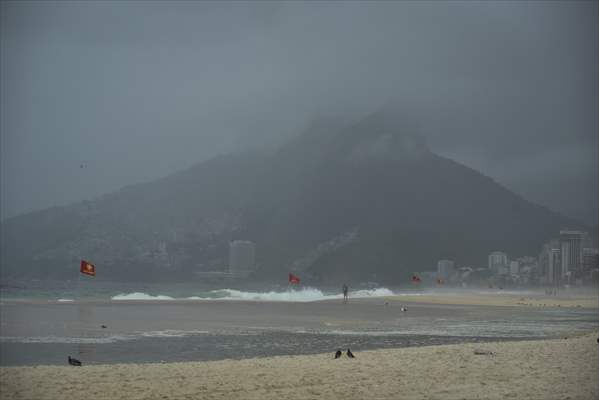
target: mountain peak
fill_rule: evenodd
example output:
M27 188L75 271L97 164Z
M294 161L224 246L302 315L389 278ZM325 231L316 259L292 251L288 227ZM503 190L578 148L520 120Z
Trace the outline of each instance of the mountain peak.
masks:
M484 263L489 252L497 248L515 255L533 254L563 226L577 226L569 220L524 200L472 169L431 153L406 107L382 109L348 126L332 121L319 121L274 155L257 153L222 156L155 182L134 186L98 200L93 206L86 204L45 211L41 214L18 217L1 224L1 244L0 276L69 278L74 261L82 254L101 265L105 276L113 280L146 278L151 279L191 279L197 271L225 271L228 267L228 245L233 235L255 242L260 265L255 279L278 279L290 266L299 265L316 279L326 282L375 280L392 283L404 282L412 271L434 269L439 258L450 258L460 265L478 265Z
M346 161L354 163L373 161L400 161L421 159L431 154L424 138L419 132L417 125L406 114L387 107L368 116L356 124L340 132L336 141L336 148L344 153Z

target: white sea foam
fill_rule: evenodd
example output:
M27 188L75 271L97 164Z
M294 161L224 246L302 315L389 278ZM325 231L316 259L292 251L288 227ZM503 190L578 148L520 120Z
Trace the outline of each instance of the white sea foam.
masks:
M386 288L375 288L377 289L363 290L359 290L354 292L350 292L348 296L358 298L381 297L392 296L395 294L392 291Z
M255 292L241 291L233 289L221 289L211 291L201 296L196 296L188 297L189 300L234 300L257 301L265 301L276 302L280 301L287 302L308 302L338 299L342 298L342 294L327 294L318 289L310 287L306 287L301 289L292 289L284 291ZM392 291L386 288L379 288L368 290L361 290L348 293L351 298L363 298L389 296L393 295Z
M75 300L71 299L61 298L62 299L58 299L57 302L72 302Z
M144 332L140 335L143 337L162 338L183 337L192 335L205 334L209 333L209 331L201 330L184 331L178 330L161 330L163 331L158 331Z
M136 337L132 335L112 335L105 337L71 337L49 336L25 337L16 337L4 336L0 337L0 343L43 343L47 344L51 343L66 344L103 344L114 343L119 341L132 340Z
M251 301L280 302L308 302L338 299L342 298L341 294L326 293L319 289L309 287L305 287L300 289L291 289L283 291L269 291L265 292L249 291L244 291L233 289L219 289L201 293L197 295L181 298L175 298L165 295L152 295L145 293L138 292L132 293L122 293L111 298L113 300L228 300ZM389 296L395 295L392 291L386 288L375 288L377 289L359 290L349 293L350 298L365 298Z
M325 295L321 290L309 287L295 290L260 292L249 292L232 289L223 289L210 291L204 296L194 296L189 298L196 300L239 300L262 301L277 301L300 302L307 302L339 298L337 295Z
M192 330L188 331L172 330L162 330L160 331L153 331L122 334L118 334L100 337L81 337L59 336L31 336L27 337L11 336L0 336L0 343L35 343L50 344L54 343L59 344L108 344L123 341L129 341L144 338L172 338L203 334L208 334L209 331Z
M404 335L407 334L403 331L391 330L393 331L359 331L337 330L331 330L329 331L318 331L319 334L337 335L360 336L395 336Z
M155 296L144 293L139 292L130 293L126 294L123 293L112 297L111 300L175 300L172 297L163 295L157 295Z

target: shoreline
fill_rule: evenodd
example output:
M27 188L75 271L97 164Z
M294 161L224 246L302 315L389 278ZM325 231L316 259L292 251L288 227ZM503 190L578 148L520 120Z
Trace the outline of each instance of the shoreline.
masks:
M447 294L443 293L433 294L426 294L413 295L409 294L385 297L385 300L396 303L399 302L444 305L485 306L508 307L526 307L549 308L568 308L599 309L599 294L593 296L589 295L569 295L551 296L540 294L515 294L511 293L507 294L498 293L488 294L464 293Z
M226 399L237 397L247 399L278 398L299 399L316 397L354 399L372 398L381 399L412 398L481 398L582 399L599 397L599 382L595 378L599 368L599 330L592 333L568 335L568 339L553 339L455 344L355 352L356 358L351 360L345 356L338 360L333 360L333 351L323 354L198 362L139 364L92 365L80 367L65 366L0 367L0 395L13 399L58 399L73 396L100 399L134 399L151 398L170 399L193 398ZM475 350L486 354L476 355Z
M349 303L393 302L398 303L402 302L435 305L452 305L512 307L530 306L535 307L599 309L599 297L589 296L553 297L538 295L513 295L491 294L487 295L467 294L430 294L403 294L399 295L361 298L349 298ZM163 305L167 304L176 305L213 304L307 304L330 303L343 303L341 299L330 299L302 301L230 299L178 299L166 300L162 299L150 300L67 300L9 299L0 299L0 304L31 305L41 306L46 305L141 305Z

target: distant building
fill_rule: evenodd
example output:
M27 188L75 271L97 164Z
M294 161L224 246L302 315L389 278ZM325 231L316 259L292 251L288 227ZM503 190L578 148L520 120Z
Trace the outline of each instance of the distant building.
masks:
M577 277L582 275L583 257L583 245L582 245L585 234L584 232L578 231L562 230L560 233L561 268L562 277L573 275Z
M511 261L510 264L510 274L513 275L517 275L519 272L519 262L517 261Z
M229 249L229 272L234 275L239 276L247 276L254 270L255 260L255 245L252 241L235 240L230 242Z
M450 278L454 271L454 262L450 260L439 260L437 266L437 272L440 278L446 279Z
M499 251L495 251L490 254L488 258L488 268L495 273L503 274L507 274L509 265L508 257L507 254Z
M541 278L541 283L552 285L560 284L561 280L561 258L560 243L558 239L553 239L544 245L539 256L538 264L539 268L539 274Z
M593 248L583 248L583 270L585 274L590 274L591 271L595 269L599 269L599 249Z
M558 248L551 248L549 268L548 273L549 283L556 285L558 285L566 279L566 275L562 273L561 256L561 250Z
M537 258L530 256L525 256L517 259L517 260L519 264L520 268L522 268L522 266L530 266L534 268L538 267L538 262Z

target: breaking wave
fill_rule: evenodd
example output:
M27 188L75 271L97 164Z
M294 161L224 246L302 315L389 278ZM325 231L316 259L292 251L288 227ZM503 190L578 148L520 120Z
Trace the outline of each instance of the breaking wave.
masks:
M354 292L350 292L350 296L353 297L360 298L377 297L381 297L392 296L396 294L390 290L386 288L375 288L377 289L363 290L359 290Z
M225 289L213 290L198 296L189 297L190 300L235 300L258 301L276 301L299 302L307 302L332 299L338 298L338 295L326 295L321 290L313 288L304 288L297 290L258 292L249 292L232 289Z
M174 300L174 298L169 296L161 295L157 295L155 296L144 293L138 292L126 294L120 294L112 297L111 300Z
M139 292L125 294L121 294L111 297L112 300L207 300L253 301L280 302L308 302L339 299L343 296L338 293L326 293L319 289L307 287L300 289L292 289L284 291L271 291L265 292L243 291L232 289L220 289L203 292L193 296L179 298L163 295L152 295ZM377 288L368 290L359 290L349 293L350 298L364 298L390 296L395 295L392 291L386 288Z
M309 302L338 299L342 298L342 294L328 294L318 289L309 287L296 290L260 292L249 292L232 289L223 289L210 291L201 296L197 296L187 297L191 300L234 300L257 301L267 301L276 302L280 301L287 302ZM355 298L363 298L389 296L393 295L393 292L385 288L379 288L370 290L362 290L350 292L349 296Z

